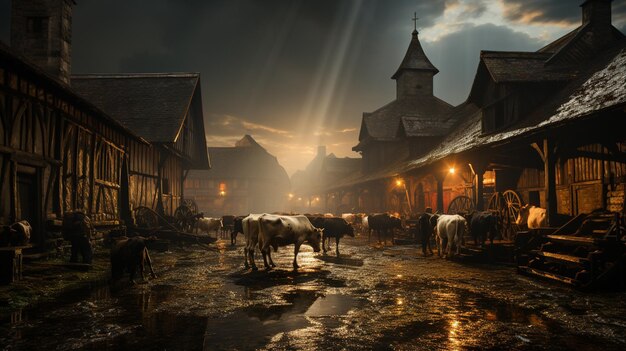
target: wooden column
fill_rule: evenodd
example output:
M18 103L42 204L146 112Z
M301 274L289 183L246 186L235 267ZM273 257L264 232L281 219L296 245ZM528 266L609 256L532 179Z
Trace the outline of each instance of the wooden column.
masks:
M485 209L484 197L483 196L484 186L483 182L484 178L484 174L486 170L487 162L480 160L472 163L472 168L475 173L476 177L475 178L476 182L475 191L475 197L476 209L479 211L484 211Z
M435 172L434 177L436 181L437 197L437 212L442 213L444 213L444 200L443 191L444 193L443 186L445 177L447 173L442 171L438 171L440 172Z
M554 152L555 144L553 140L549 138L545 138L543 141L544 171L545 179L547 218L548 225L552 226L557 213L557 203L556 182L555 161L556 157Z

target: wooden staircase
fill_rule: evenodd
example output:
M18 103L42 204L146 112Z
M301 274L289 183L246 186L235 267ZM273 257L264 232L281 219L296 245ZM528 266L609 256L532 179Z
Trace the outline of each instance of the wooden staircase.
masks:
M625 285L625 270L626 246L624 242L624 236L623 220L617 213L597 212L589 215L582 214L574 218L563 226L552 233L535 234L527 234L523 244L516 242L516 256L519 273L563 283L582 289L591 289L601 287L624 289Z

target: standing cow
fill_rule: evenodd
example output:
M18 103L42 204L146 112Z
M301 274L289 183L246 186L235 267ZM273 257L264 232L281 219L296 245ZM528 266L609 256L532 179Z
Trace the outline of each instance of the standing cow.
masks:
M297 256L301 245L306 242L312 247L315 252L321 251L320 246L322 239L323 230L314 227L306 216L301 215L295 216L285 216L265 214L259 217L259 245L264 256L265 267L269 269L271 268L265 258L266 254L271 260L270 251L270 247L276 248L280 246L286 246L294 243L294 256L293 265L294 269L298 269Z
M439 256L448 257L453 256L452 249L452 245L456 246L456 254L460 254L460 250L468 221L462 216L457 214L455 215L434 215L433 217L436 221L436 229L437 241Z
M402 229L401 221L399 217L392 216L386 213L379 213L377 214L370 214L368 217L368 222L370 233L368 236L368 242L370 239L371 231L376 231L378 237L378 241L381 242L381 231L383 234L383 238L385 245L387 237L391 232L391 240L392 244L394 243L393 238L393 229Z
M76 211L78 212L68 212L63 215L62 228L63 238L71 242L71 253L70 262L78 262L78 255L81 254L83 263L91 264L93 259L93 253L91 241L94 229L93 225L89 217L82 212Z
M129 273L129 278L132 283L135 283L134 277L138 268L144 281L145 281L144 269L147 262L152 278L156 278L152 265L151 259L146 245L146 241L155 240L151 238L147 239L140 236L128 238L126 237L121 237L114 242L111 248L111 254L110 258L111 264L112 280L115 281L122 277L125 271Z
M310 218L311 222L315 227L323 230L324 235L324 239L322 242L322 249L325 254L327 251L326 246L330 251L330 239L334 237L336 242L336 254L339 258L339 240L345 235L352 237L354 237L354 229L345 219L341 218L314 217Z
M250 214L242 220L242 227L244 235L246 241L246 245L244 248L244 255L245 259L244 263L246 269L251 267L254 271L258 269L255 263L254 256L255 251L259 243L259 217L264 214Z
M492 244L498 232L499 217L494 213L487 211L475 212L468 216L469 226L470 233L474 241L475 245L484 245L485 240L488 238Z
M232 230L230 234L231 241L231 245L235 245L237 236L239 233L244 234L243 227L243 219L247 216L238 216L234 218L233 223Z
M204 218L200 218L196 221L195 230L196 234L198 231L207 233L207 236L211 231L215 231L217 239L219 235L219 232L223 226L222 218L210 218L206 217Z
M545 209L527 204L527 205L521 207L516 222L517 226L527 225L528 229L535 229L547 226L546 209Z
M431 208L429 212L427 208L427 211L421 215L418 219L418 230L419 236L421 243L422 251L424 256L431 255L433 255L433 251L431 245L431 241L434 231L434 227L432 223L433 214Z

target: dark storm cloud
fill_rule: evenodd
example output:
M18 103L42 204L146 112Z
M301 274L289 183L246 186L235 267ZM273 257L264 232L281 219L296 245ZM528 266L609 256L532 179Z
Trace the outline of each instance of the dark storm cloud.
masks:
M423 43L424 48L430 59L441 72L435 76L435 95L446 96L448 102L455 104L461 103L466 99L478 65L480 50L520 51L535 51L543 45L542 41L532 38L524 33L516 32L507 27L490 24L477 26L467 25L457 32L448 35L435 42L427 42Z
M582 4L584 0L502 0L504 5L504 14L506 18L514 22L527 23L558 23L562 22L570 24L577 24L581 22L581 9L578 5ZM613 1L613 15L615 22L619 22L623 23L626 12L626 3L623 1Z

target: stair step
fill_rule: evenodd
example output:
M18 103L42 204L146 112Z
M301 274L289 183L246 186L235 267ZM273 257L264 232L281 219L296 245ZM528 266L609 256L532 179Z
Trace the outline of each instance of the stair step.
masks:
M561 282L570 285L577 286L580 284L577 280L567 277L556 274L525 266L519 266L518 269L521 273L525 273L531 275L537 276L542 278L549 279Z
M571 245L575 245L580 246L578 245L587 246L594 245L595 241L593 237L579 237L564 235L547 235L547 238L551 241L557 242L559 243Z
M578 264L582 264L587 262L589 261L585 258L564 254L548 252L539 251L537 252L533 252L538 256L540 256L553 261L564 262L566 262Z

